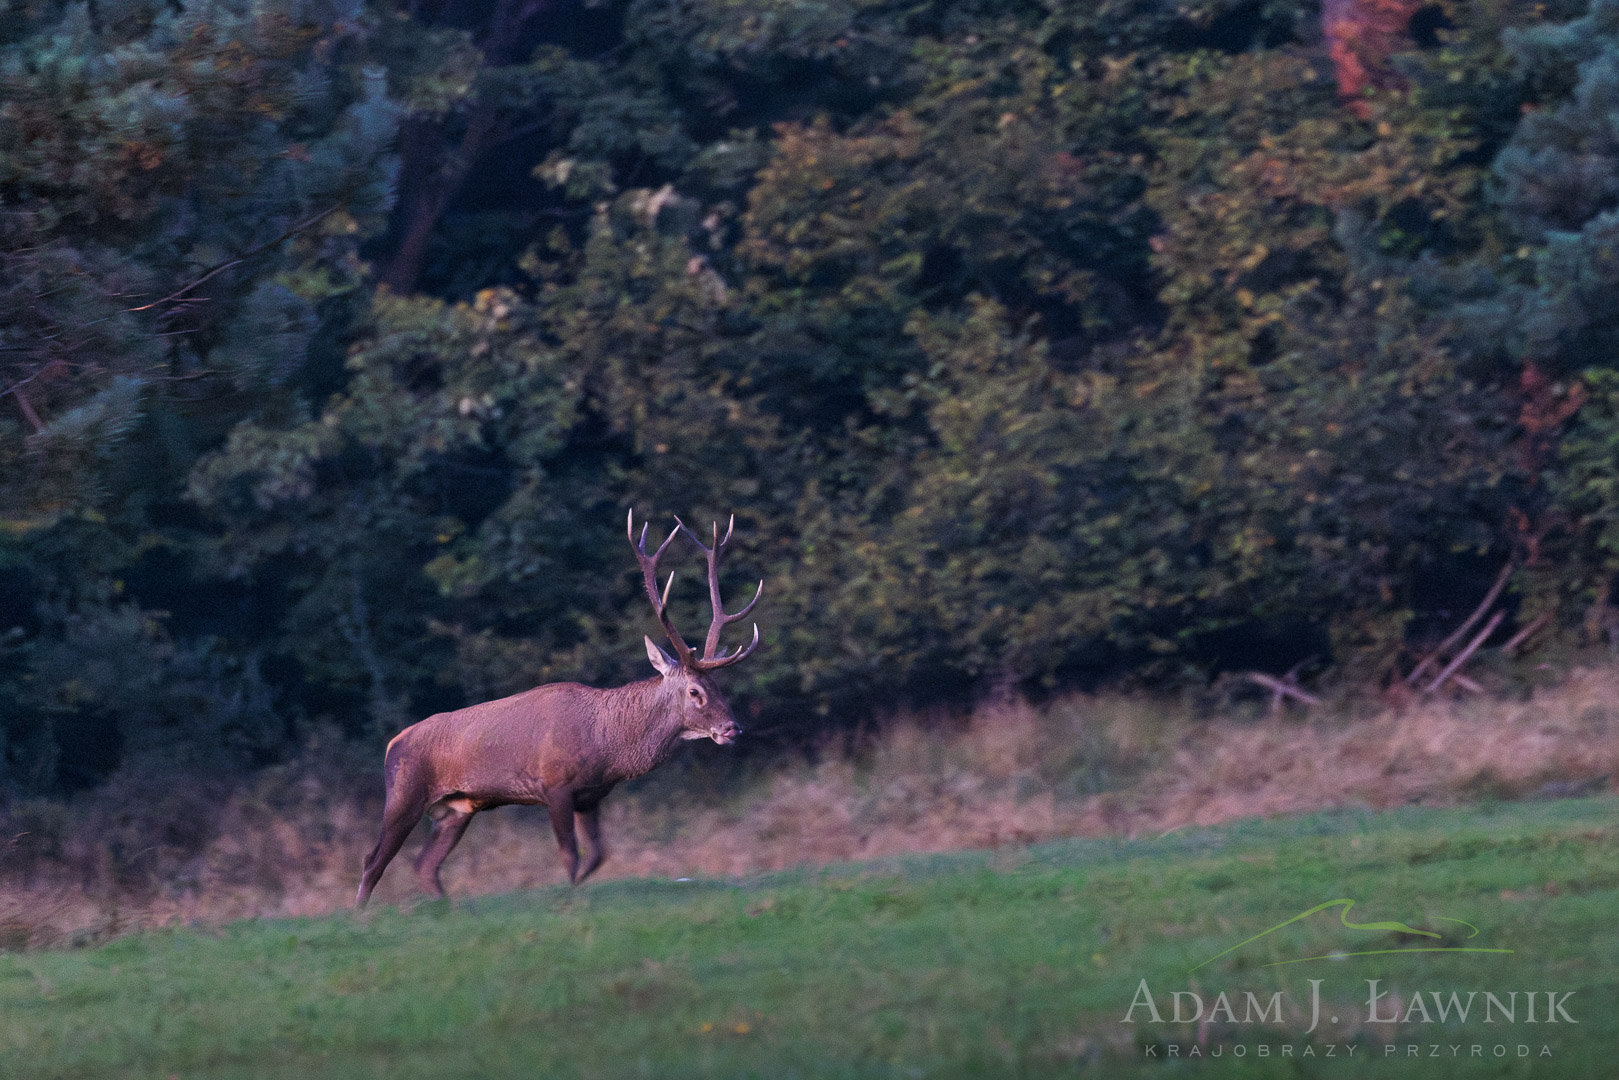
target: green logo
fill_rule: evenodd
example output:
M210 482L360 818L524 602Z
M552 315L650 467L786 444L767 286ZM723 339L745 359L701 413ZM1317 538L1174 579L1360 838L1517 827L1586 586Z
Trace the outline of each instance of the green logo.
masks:
M1436 932L1418 929L1397 921L1353 923L1346 917L1357 901L1350 899L1334 899L1310 908L1267 929L1209 958L1188 971L1193 972L1274 932L1330 908L1341 908L1339 916L1342 927L1358 931L1393 931L1441 940L1443 936ZM1443 952L1512 954L1512 949L1454 946L1417 946L1403 948L1339 951L1313 956L1278 961L1262 966L1273 967L1322 960L1356 956ZM1461 919L1434 917L1436 921L1457 923L1469 929L1468 940L1478 936L1480 930L1476 926Z

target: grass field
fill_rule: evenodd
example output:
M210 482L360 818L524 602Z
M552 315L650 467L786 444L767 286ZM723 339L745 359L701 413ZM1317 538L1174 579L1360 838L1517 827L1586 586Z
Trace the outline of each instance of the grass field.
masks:
M326 918L144 933L91 949L0 955L0 1073L29 1080L105 1077L736 1077L1165 1076L1198 1073L1251 1076L1612 1076L1619 1072L1619 800L1601 798L1455 809L1331 814L1182 832L1151 839L1066 841L1031 848L899 859L722 881L624 881ZM1190 973L1189 969L1304 910L1337 898L1357 900L1350 922L1398 921L1444 938L1345 927L1334 908L1289 925ZM1172 1022L1172 992L1196 992L1211 1007L1225 990L1234 1009L1202 1024ZM1511 953L1390 953L1265 966L1326 953L1416 948L1511 948ZM1452 991L1477 994L1466 1023L1436 1016ZM1378 1012L1410 1013L1409 1023L1368 1023L1368 979L1379 980ZM1514 1004L1514 1020L1480 1017L1486 991ZM1162 1023L1141 1004L1122 1022L1145 979ZM1545 1023L1549 991L1573 1022ZM1311 980L1320 980L1320 1024L1311 1035ZM1264 1007L1282 1003L1259 1020L1244 1006L1248 992ZM1533 992L1537 1022L1528 1023L1524 995Z

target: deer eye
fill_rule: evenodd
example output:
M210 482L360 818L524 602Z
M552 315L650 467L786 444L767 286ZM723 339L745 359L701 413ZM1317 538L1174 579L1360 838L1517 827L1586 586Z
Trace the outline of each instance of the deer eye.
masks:
M690 695L695 699L700 699L701 695L697 688L694 687L689 689Z

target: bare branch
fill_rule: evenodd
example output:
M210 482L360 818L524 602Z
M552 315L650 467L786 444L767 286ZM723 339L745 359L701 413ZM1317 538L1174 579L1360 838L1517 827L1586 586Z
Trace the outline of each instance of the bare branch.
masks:
M189 298L185 295L219 274L283 242L315 225L338 210L339 206L332 206L300 222L273 239L257 246L242 254L211 267L200 276L164 298L136 307L125 309L125 313L140 313L170 303L197 302L199 298Z
M11 395L17 403L19 410L36 435L45 430L46 425L33 406L23 388L23 384L32 380L26 380L5 391Z
M51 360L42 365L33 372L0 392L0 400L9 395L15 395L18 401L19 407L36 432L43 429L45 425L22 392L25 387L61 364L61 360Z
M1551 613L1543 613L1521 629L1501 647L1503 655L1511 655L1534 635L1547 625L1551 620Z
M1467 633L1492 607L1505 587L1517 565L1515 559L1509 559L1479 605L1468 618L1410 672L1406 679L1407 686L1416 686L1428 669L1438 662L1444 654L1457 645Z
M1270 690L1276 695L1294 698L1306 705L1319 705L1321 702L1319 698L1286 681L1261 672L1247 672L1246 679Z
M1496 629L1505 616L1505 610L1495 612L1479 633L1424 690L1423 694L1431 694L1436 691L1462 667L1471 656Z

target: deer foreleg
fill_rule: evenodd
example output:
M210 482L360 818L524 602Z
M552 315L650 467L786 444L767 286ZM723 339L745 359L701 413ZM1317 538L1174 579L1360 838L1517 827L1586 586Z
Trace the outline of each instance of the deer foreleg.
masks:
M578 879L579 855L575 833L573 792L565 790L547 793L549 814L553 830L564 859L570 883L576 883Z
M583 833L589 849L589 853L585 863L578 875L577 881L582 881L595 871L604 861L607 853L600 834L599 805L594 805L587 809L576 810L576 821Z

